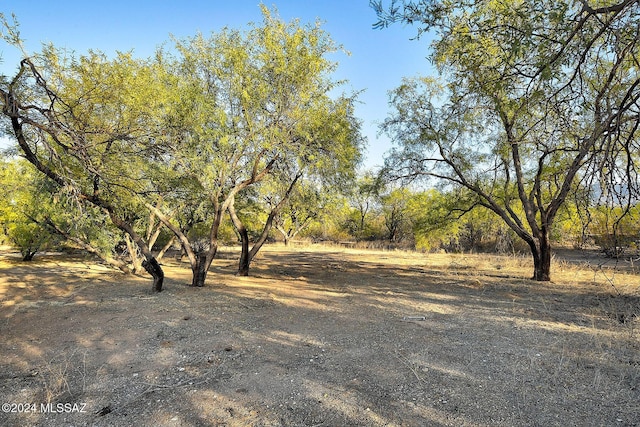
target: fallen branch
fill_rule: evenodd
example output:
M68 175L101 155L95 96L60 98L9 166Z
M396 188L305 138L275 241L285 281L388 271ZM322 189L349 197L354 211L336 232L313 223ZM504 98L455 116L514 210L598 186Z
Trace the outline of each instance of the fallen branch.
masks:
M418 381L422 382L423 380L419 375L412 365L410 361L396 353L394 353L394 356L405 366L412 372L417 379Z

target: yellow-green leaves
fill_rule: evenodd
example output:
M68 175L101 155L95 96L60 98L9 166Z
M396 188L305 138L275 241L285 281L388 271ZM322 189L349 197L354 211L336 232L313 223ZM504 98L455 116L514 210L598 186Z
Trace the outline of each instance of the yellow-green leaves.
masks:
M252 25L245 32L227 29L207 37L201 35L178 42L179 58L182 84L188 88L179 104L197 106L189 116L196 118L190 128L184 131L192 135L192 146L175 155L186 156L189 150L197 152L200 156L189 156L191 165L203 170L211 169L210 176L222 176L212 171L223 172L222 185L228 185L248 179L274 162L286 164L298 163L299 167L318 170L341 161L342 170L353 169L360 156L360 141L349 105L353 100L345 98L334 100L329 97L329 92L337 83L332 80L330 74L336 66L326 58L338 48L318 25L302 25L298 20L284 22L272 11L262 6L263 18L261 23Z

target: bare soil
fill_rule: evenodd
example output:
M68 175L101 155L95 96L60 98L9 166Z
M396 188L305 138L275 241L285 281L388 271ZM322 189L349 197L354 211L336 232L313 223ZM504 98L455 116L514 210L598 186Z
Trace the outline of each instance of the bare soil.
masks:
M553 426L640 426L640 276L632 264L609 269L598 255L575 253L554 260L554 283L530 282L531 267L527 258L474 255L425 254L318 247L291 249L272 245L262 250L248 278L234 276L236 251L228 248L214 264L206 288L191 289L188 267L173 260L165 260L166 288L161 294L150 293L151 279L121 275L91 260L51 254L26 264L7 251L0 253L0 399L0 426Z

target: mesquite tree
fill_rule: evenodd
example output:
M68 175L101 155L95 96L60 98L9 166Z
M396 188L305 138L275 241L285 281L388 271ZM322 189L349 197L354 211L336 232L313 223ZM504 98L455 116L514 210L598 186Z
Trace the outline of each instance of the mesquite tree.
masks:
M10 136L16 140L24 157L61 188L81 202L93 204L107 214L113 224L128 235L129 251L134 254L134 242L144 258L143 266L154 278L154 290L162 290L163 272L149 246L160 230L153 223L156 219L173 232L191 263L193 286L203 286L209 268L217 252L222 217L229 213L241 230L241 216L235 214L234 200L246 191L277 174L280 181L288 178L274 217L284 204L302 176L338 181L352 175L361 155L362 141L353 111L354 96L334 95L339 83L330 76L337 66L326 57L339 49L318 24L302 26L298 21L285 23L263 6L263 22L244 31L226 29L207 38L201 35L177 42L173 55L160 49L152 59L140 60L123 53L111 59L96 51L78 57L48 45L41 54L24 57L15 76L1 80L2 111ZM6 24L5 38L19 47L20 41L15 28ZM251 252L243 251L241 263L246 265L265 239L260 239ZM264 226L263 237L269 232L271 221ZM242 248L249 248L245 235Z
M0 88L0 100L2 104L2 116L7 124L6 134L15 139L23 156L54 183L81 203L88 203L102 210L117 228L128 234L144 256L143 268L153 277L153 291L162 291L164 273L143 236L136 228L136 221L140 215L141 206L136 200L136 195L147 192L150 187L147 171L152 161L159 155L154 143L153 133L157 128L157 118L162 109L163 82L158 79L158 69L147 62L135 60L128 54L120 54L114 59L108 59L98 51L77 57L48 45L41 53L23 59L15 76L3 79ZM15 28L7 27L11 41L19 47L20 43Z
M16 159L12 161L6 160L0 156L0 231L21 253L23 261L31 261L38 252L44 250L56 241L56 235L49 230L43 223L45 218L55 212L57 207L52 196L49 183L32 168L30 164Z
M640 26L640 2L627 0L597 8L585 0L504 2L419 0L392 2L387 10L381 2L371 2L381 19L377 25L383 27L395 21L418 24L421 32L433 30L435 35L432 58L439 70L441 79L420 78L408 79L391 94L392 112L383 126L399 145L385 162L390 176L408 178L433 177L471 192L477 204L493 211L530 247L534 263L534 280L550 281L551 257L550 231L559 211L581 182L596 177L637 188L638 127L640 123Z
M210 266L217 253L220 226L224 215L229 213L240 233L243 245L241 274L248 270L250 259L260 247L263 238L250 251L246 230L235 211L234 200L242 193L266 180L283 169L294 170L287 185L293 188L302 175L322 170L327 174L348 174L360 158L361 146L358 123L353 118L353 98L342 96L332 100L328 93L338 85L330 76L336 65L325 57L338 49L319 25L300 25L298 21L284 22L263 6L263 23L254 25L244 32L227 29L207 37L200 35L177 43L178 58L171 58L179 75L179 98L169 119L166 143L171 149L171 182L178 185L188 185L191 189L185 197L195 204L206 200L207 210L208 237L195 239L185 233L179 217L161 209L152 210L176 234L190 262L193 274L192 286L203 286Z

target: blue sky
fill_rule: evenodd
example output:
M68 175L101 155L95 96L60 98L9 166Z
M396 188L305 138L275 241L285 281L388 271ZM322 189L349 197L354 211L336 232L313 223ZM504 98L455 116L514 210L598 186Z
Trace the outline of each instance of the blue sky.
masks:
M260 0L210 0L156 1L139 0L83 1L19 0L0 6L0 11L9 16L15 12L19 21L21 34L28 50L32 52L40 50L41 44L50 42L59 47L64 47L83 53L90 49L97 49L112 55L115 51L133 51L136 56L143 57L150 56L158 45L169 41L171 35L181 38L194 35L199 31L206 34L224 27L245 28L248 22L261 22ZM388 91L399 85L402 78L432 72L428 59L429 40L411 40L416 34L416 29L398 24L383 30L371 29L377 17L369 5L369 0L292 0L264 1L266 6L276 7L281 18L288 21L297 17L303 23L321 20L324 28L336 43L341 44L351 55L338 55L334 58L340 65L335 77L348 80L347 90L363 91L356 114L363 120L363 133L368 139L368 149L365 167L372 168L382 164L383 155L391 146L387 137L378 135L378 125L386 116L388 109ZM19 54L0 41L0 74L12 75L18 63Z

